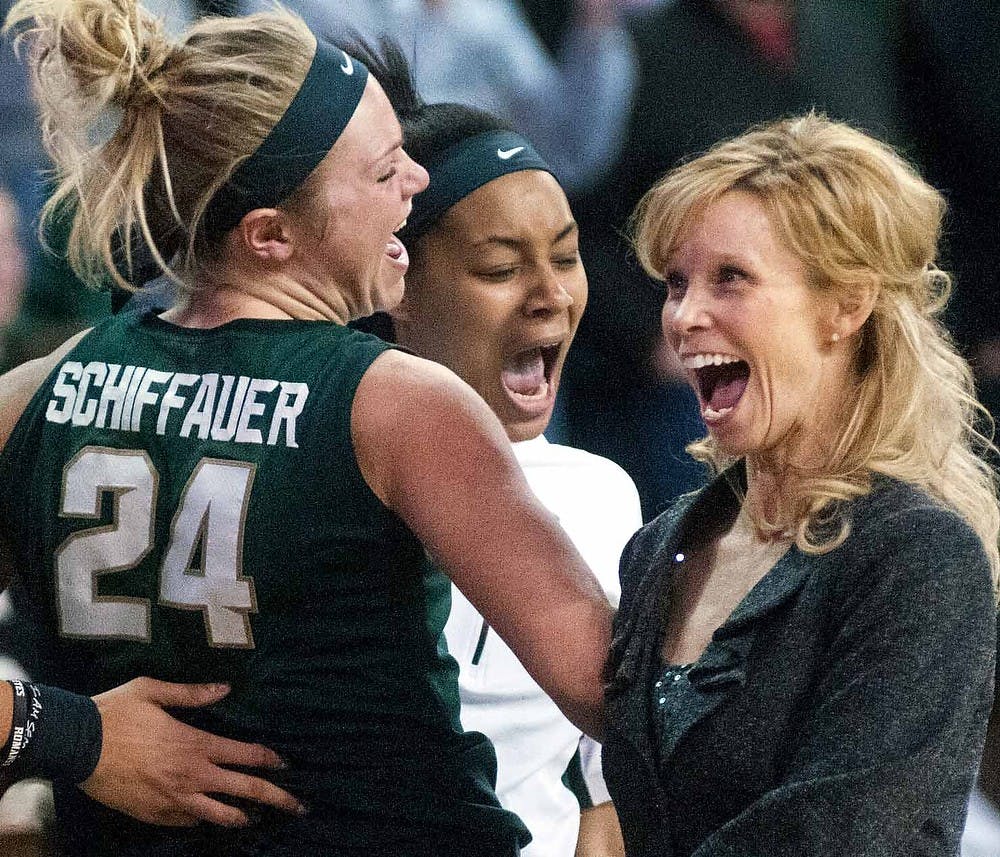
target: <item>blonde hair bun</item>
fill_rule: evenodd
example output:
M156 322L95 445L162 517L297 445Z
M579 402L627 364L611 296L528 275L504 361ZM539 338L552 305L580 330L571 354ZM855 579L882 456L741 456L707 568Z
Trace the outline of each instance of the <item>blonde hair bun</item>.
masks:
M71 220L66 256L75 273L85 282L100 286L112 278L124 288L133 288L132 250L139 235L159 268L183 288L189 288L219 247L204 235L202 220L209 202L239 164L255 151L284 113L305 78L316 49L316 39L299 16L277 5L273 11L241 17L208 17L197 20L176 42L166 36L160 20L134 0L17 0L4 25L28 45L39 98L43 140L55 166L58 182L42 213L42 225L57 217Z
M173 49L159 20L133 0L24 0L13 7L5 28L18 30L19 38L29 38L35 55L40 99L47 103L64 99L69 88L75 95L83 112L90 115L108 106L127 109L156 99L155 78L167 61Z

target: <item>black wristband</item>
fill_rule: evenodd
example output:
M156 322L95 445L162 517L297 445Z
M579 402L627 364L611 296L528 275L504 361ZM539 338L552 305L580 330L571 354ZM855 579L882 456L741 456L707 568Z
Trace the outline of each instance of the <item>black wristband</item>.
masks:
M29 696L33 699L33 695L25 684L19 681L6 681L12 687L13 697L12 719L10 734L0 753L0 767L9 768L16 762L26 742L26 732L30 707Z
M12 683L15 687L15 713L17 709L18 684L22 686L27 707L27 713L18 754L10 761L8 770L18 779L37 777L78 784L92 774L99 760L102 746L102 727L100 714L91 698L52 687L23 683ZM13 741L17 743L17 734L12 734ZM13 727L18 728L16 719Z

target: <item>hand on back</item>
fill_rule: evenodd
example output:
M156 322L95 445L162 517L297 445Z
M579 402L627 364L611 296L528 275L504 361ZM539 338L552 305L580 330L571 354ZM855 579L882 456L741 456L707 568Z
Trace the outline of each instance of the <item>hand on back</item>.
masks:
M94 698L103 719L103 745L100 760L93 774L79 786L90 797L147 823L175 826L191 826L203 820L229 827L245 826L250 820L244 810L228 805L218 798L232 797L268 805L292 814L303 814L304 808L297 799L262 777L236 771L229 767L279 769L285 764L277 754L262 746L219 737L182 723L163 709L206 706L223 699L230 690L226 685L199 684L191 685L173 684L140 677Z

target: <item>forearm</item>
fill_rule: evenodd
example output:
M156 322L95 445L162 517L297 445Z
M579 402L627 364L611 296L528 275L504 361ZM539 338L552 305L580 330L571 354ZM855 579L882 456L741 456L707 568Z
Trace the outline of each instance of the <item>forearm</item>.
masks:
M617 813L612 802L608 801L582 811L579 834L575 857L625 857L624 844Z
M7 740L0 754L0 765L11 781L38 777L78 784L92 774L99 761L102 745L102 723L99 711L92 698L53 687L17 680L0 682L11 695L10 714L5 736Z
M519 654L524 664L559 706L568 719L587 735L599 741L604 737L604 666L610 642L610 634L613 615L609 603L587 603L574 612L561 614L568 620L558 626L567 629L564 635L552 636L553 648L546 652L539 652L535 655Z

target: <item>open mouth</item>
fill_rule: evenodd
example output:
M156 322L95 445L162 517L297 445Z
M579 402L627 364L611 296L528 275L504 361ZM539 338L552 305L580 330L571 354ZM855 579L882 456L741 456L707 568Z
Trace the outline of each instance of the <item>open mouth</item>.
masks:
M557 360L561 343L557 342L549 345L533 347L517 353L505 362L501 371L501 382L508 393L515 402L526 404L547 399L549 395L553 369Z
M394 261L401 265L408 266L409 262L407 250L403 244L396 235L406 224L406 218L396 227L393 235L386 244L386 255Z
M408 261L408 255L405 247L399 239L394 238L386 243L386 254L392 259L399 262Z
M683 358L684 366L693 371L697 382L698 392L703 408L703 418L709 423L717 421L729 414L742 398L749 380L750 368L747 362L729 355L715 354L699 354Z

